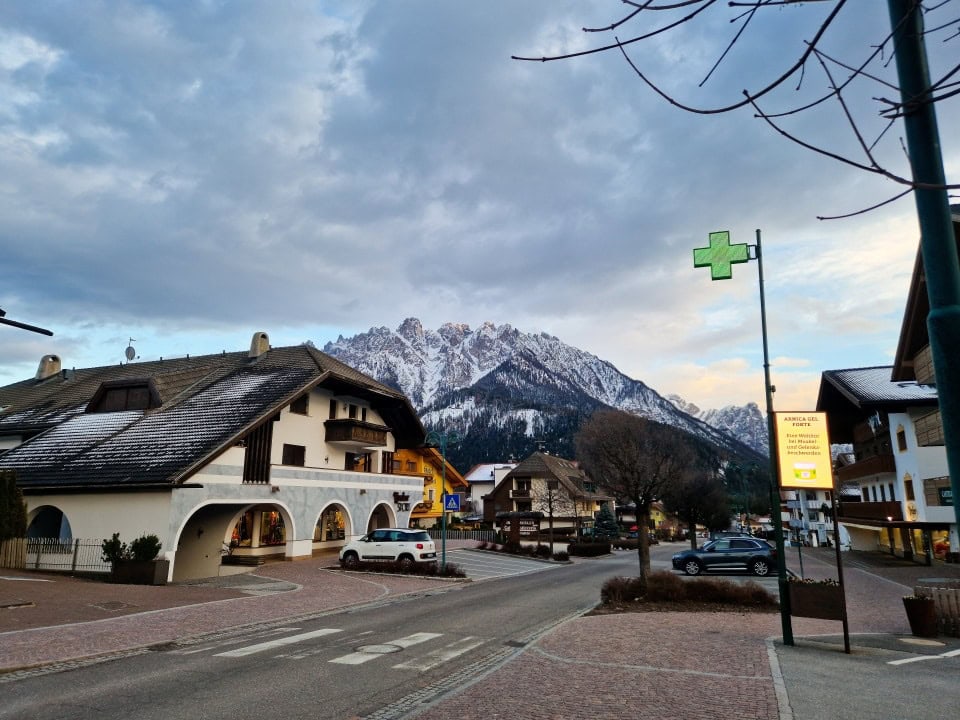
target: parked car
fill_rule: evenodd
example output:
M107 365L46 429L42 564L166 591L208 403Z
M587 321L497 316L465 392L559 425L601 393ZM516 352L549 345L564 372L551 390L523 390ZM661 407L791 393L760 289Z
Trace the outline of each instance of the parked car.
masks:
M746 532L740 531L716 531L710 533L710 540L716 540L721 538L734 537L745 537L749 538L754 536Z
M399 528L380 528L346 544L339 553L339 561L342 567L348 568L357 566L361 562L398 562L404 568L420 563L436 563L436 545L427 532L423 530Z
M687 549L672 556L673 569L684 571L688 575L698 575L706 571L717 570L742 570L760 576L768 576L775 566L777 557L776 548L763 540L747 537L719 538L707 543L700 550Z

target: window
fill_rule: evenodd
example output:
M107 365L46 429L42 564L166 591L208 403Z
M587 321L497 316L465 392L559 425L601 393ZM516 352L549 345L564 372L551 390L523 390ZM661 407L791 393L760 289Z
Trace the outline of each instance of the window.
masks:
M434 488L433 490L432 488L428 490L428 501L432 503L434 501L435 493Z
M304 393L293 401L290 406L290 412L292 413L304 415L308 414L309 398L309 393Z
M361 421L366 422L367 418L367 408L363 407L362 409L361 407Z
M888 484L889 493L889 497L891 501L895 500L894 486L892 482Z
M881 485L880 488L880 497L881 501L885 502L886 500L886 491L885 487Z
M864 502L868 502L869 500L869 492L868 488L864 487L863 487L861 491L862 493L862 498Z
M410 460L406 460L406 470L409 472L415 472L417 468L416 461Z
M349 408L349 415L348 415L350 419L356 419L357 417L357 406L350 403Z
M283 444L282 455L282 464L292 466L305 466L305 447L299 445Z
M907 501L915 501L915 493L912 479L907 479L904 481L905 493Z
M337 415L337 402L335 399L331 399L329 403L329 419L336 419Z
M94 396L87 408L87 412L114 412L134 410L146 410L160 405L159 398L149 380L141 380L132 382L127 381L104 383Z
M876 486L871 486L872 498L875 503L878 499Z
M907 451L907 446L906 433L904 427L900 424L897 429L896 434L898 450L901 452Z

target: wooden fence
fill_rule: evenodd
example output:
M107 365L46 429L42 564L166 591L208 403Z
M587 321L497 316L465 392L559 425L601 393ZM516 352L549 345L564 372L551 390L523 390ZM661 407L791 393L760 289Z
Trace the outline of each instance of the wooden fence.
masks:
M931 597L935 600L938 631L941 634L960 638L960 582L954 581L948 581L941 584L950 585L950 587L940 587L923 584L914 588L915 595L925 597Z

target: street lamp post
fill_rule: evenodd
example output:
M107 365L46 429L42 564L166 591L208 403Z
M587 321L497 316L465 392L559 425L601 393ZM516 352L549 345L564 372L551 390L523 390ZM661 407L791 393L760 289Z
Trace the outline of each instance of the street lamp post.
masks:
M454 433L447 432L431 431L426 435L425 442L426 447L439 447L441 456L441 529L441 571L446 569L446 500L447 495L445 478L446 458L446 450L448 443L454 443L459 442L461 438Z

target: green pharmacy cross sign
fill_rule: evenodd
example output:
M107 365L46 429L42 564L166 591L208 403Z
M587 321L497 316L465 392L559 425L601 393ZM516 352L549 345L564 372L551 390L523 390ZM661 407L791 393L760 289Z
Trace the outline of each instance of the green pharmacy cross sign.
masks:
M717 280L732 279L732 265L736 263L745 263L749 261L748 244L730 244L730 233L727 231L709 232L709 247L693 249L694 264L695 268L710 266L711 272L711 280Z

